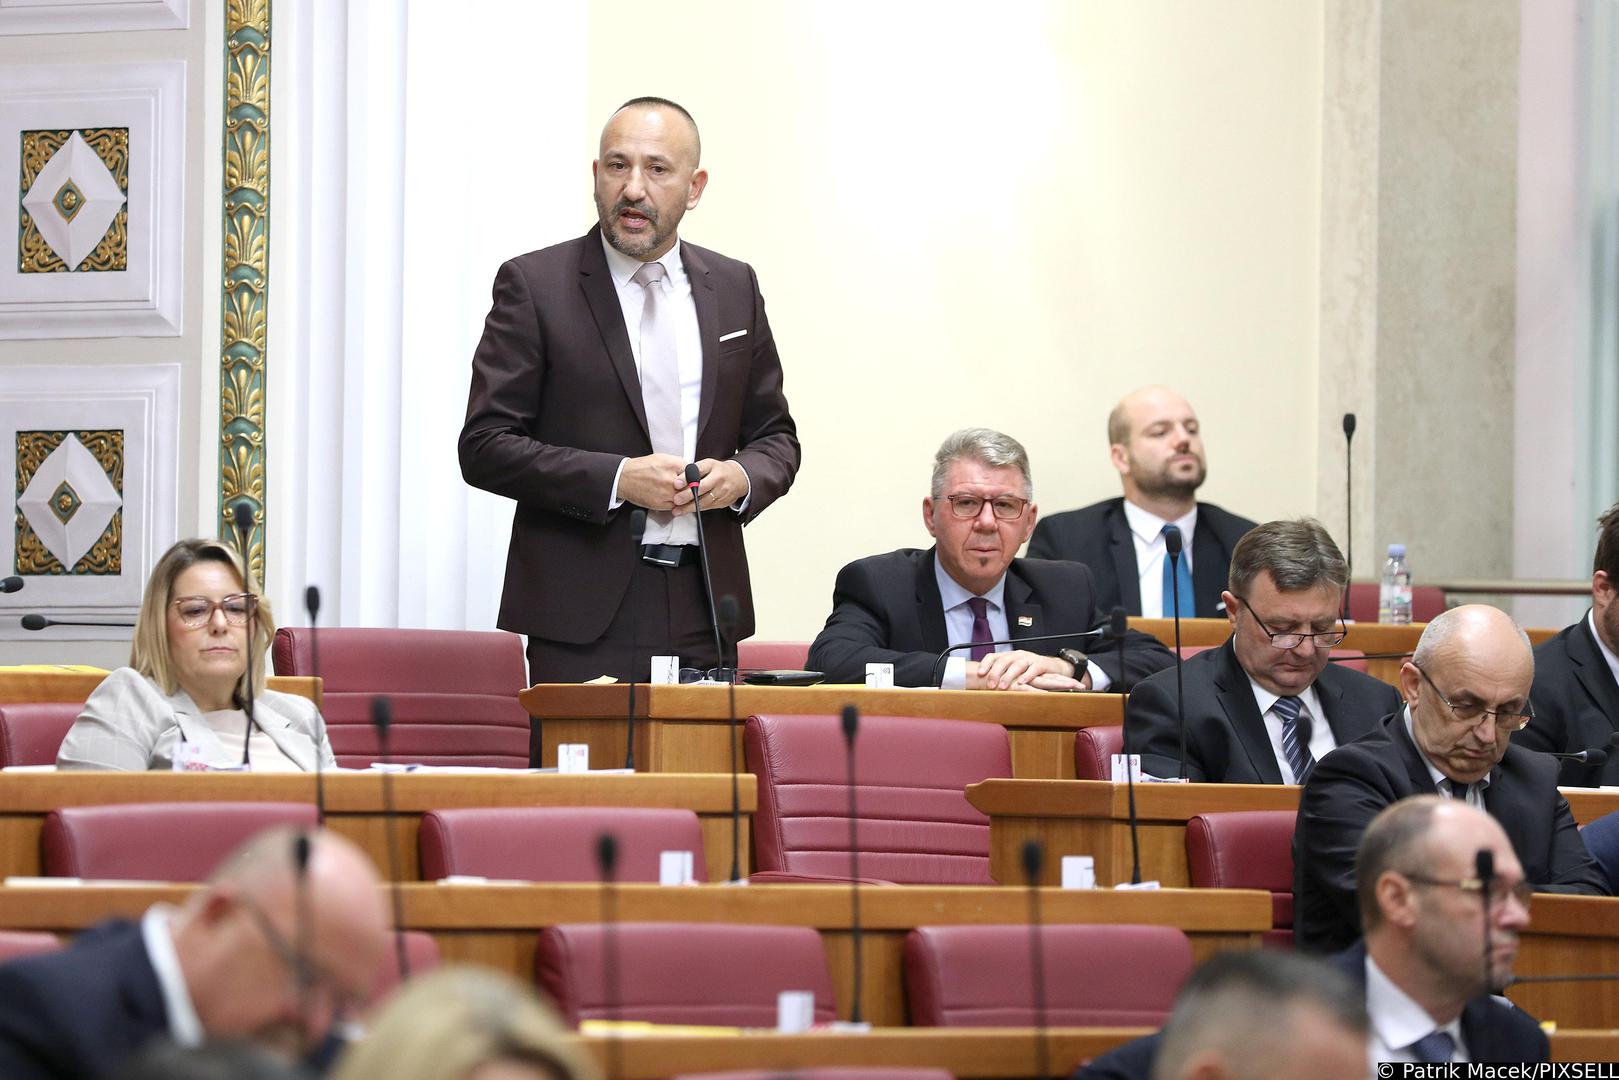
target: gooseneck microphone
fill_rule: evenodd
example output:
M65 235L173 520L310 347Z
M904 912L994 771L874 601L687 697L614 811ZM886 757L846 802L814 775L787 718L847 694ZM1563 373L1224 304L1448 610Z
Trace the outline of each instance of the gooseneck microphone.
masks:
M602 950L604 991L607 1019L614 1024L621 1019L622 1004L620 977L616 880L618 845L617 837L611 832L597 836L595 852L601 883L600 901L603 932ZM619 1034L616 1027L609 1030L607 1045L607 1080L616 1080L623 1075Z
M845 743L849 814L851 906L851 938L853 987L851 1013L851 1022L862 1023L861 993L863 961L863 948L859 896L860 873L859 868L858 824L855 753L855 746L859 723L859 710L851 704L842 707L841 727Z
M1127 623L1127 615L1123 606L1114 606L1110 618L1112 632L1117 642L1119 666L1121 674L1121 744L1124 756L1124 765L1127 778L1127 808L1131 844L1132 866L1131 885L1141 884L1140 845L1138 831L1138 814L1135 797L1134 771L1131 764L1128 734L1128 693L1124 691L1122 677L1125 670L1125 647Z
M251 585L252 574L248 546L248 539L252 525L252 512L246 503L239 502L233 508L233 521L238 540L238 550L243 562L245 578L243 586L250 596L247 617L245 695L242 703L246 720L242 764L243 769L250 768L250 744L253 731L256 726L254 704L255 691L253 662L256 649L257 611L257 595L253 593Z
M294 834L293 849L296 924L295 933L297 963L295 969L298 992L300 1018L307 1024L312 1014L313 974L311 970L311 958L313 954L313 923L308 876L311 847L309 834L301 829Z
M942 667L952 652L983 645L988 646L1011 645L1070 640L1078 638L1091 637L1110 633L1113 627L1110 620L1085 631L1004 639L981 642L972 641L953 643L949 645L937 655L932 669L931 682L936 686L940 680ZM1075 679L1081 678L1083 673L1076 672Z
M684 475L689 489L693 496L693 515L696 525L700 562L712 625L714 630L716 650L716 664L723 667L725 650L721 638L718 614L716 610L709 556L707 551L705 533L702 522L701 497L700 491L701 475L697 465L693 463L686 465Z
M730 747L731 796L731 816L732 820L730 881L740 881L740 814L739 781L740 764L738 757L739 734L735 692L734 664L733 677L727 680L728 692L728 732ZM739 618L739 606L735 596L727 594L718 601L716 627L724 627L724 637L734 640ZM721 667L726 667L727 658L722 651L718 661Z
M24 579L19 576L13 575L0 579L0 594L12 593L21 590L25 584Z
M31 613L22 615L20 621L23 630L38 631L57 626L132 628L133 622L115 621L56 620L37 613Z
M1347 620L1349 611L1349 599L1353 581L1352 476L1352 442L1358 421L1354 412L1345 412L1342 423L1345 440L1345 459L1346 481L1345 496L1346 512L1345 551L1346 571L1349 580L1345 587L1342 606L1342 617Z
M381 786L385 824L390 897L393 917L396 960L400 981L408 979L410 972L404 939L402 898L396 832L396 815L393 796L391 770L384 768L381 773ZM371 708L373 725L376 731L380 757L385 766L390 763L391 703L387 697L379 695L372 698Z
M625 769L634 771L634 753L636 705L636 689L639 653L638 632L638 614L632 598L627 598L631 614L630 633L630 652L628 670L629 674ZM636 508L630 515L630 522L633 550L638 551L642 545L647 517L645 509ZM635 588L636 574L632 571L629 588L632 592ZM533 755L537 760L538 752L537 748Z
M1036 1076L1042 1080L1050 1076L1047 1040L1047 1009L1042 940L1043 923L1041 915L1039 883L1044 854L1042 844L1036 839L1028 839L1022 847L1022 862L1027 888L1032 1002L1035 1015L1036 1063Z
M1609 756L1605 749L1592 747L1576 752L1567 753L1555 752L1548 752L1547 756L1557 759L1576 762L1594 766L1606 764ZM1619 735L1619 731L1614 734Z
M321 676L317 624L321 601L318 587L310 584L305 591L305 605L310 627L311 672L322 687L322 699L324 703L324 686ZM317 821L324 826L325 812L323 754L326 743L326 729L323 710L317 710L317 725L315 733L315 778Z
M1186 743L1187 739L1187 729L1185 716L1182 668L1183 664L1181 630L1180 591L1178 584L1179 561L1183 551L1183 538L1180 529L1173 525L1167 525L1164 530L1166 553L1172 564L1172 578L1177 584L1172 594L1175 646L1176 703L1179 732L1179 752L1180 766L1179 779L1186 780L1188 776Z
M1475 874L1480 884L1480 893L1483 909L1483 925L1482 942L1484 986L1485 993L1499 993L1498 989L1493 985L1491 937L1492 932L1491 915L1491 889L1495 876L1495 863L1493 851L1479 848L1475 857Z

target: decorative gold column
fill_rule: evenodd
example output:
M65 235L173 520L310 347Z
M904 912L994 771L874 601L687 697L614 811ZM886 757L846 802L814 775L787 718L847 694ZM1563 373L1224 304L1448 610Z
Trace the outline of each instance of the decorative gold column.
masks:
M223 179L223 228L219 474L221 539L237 542L234 518L237 506L245 506L253 516L244 553L255 578L262 584L265 561L265 433L268 264L270 61L270 0L227 0L225 11L226 40Z

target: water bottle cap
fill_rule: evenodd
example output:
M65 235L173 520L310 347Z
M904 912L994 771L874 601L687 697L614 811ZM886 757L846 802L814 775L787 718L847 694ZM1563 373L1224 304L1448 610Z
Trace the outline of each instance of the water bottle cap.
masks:
M1406 545L1402 543L1391 543L1388 547L1388 553L1389 557L1404 557L1406 553Z

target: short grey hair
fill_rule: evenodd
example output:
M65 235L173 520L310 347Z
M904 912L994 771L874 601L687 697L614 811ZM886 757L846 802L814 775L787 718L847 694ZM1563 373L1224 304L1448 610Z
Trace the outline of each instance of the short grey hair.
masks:
M1426 671L1431 670L1430 664L1438 652L1445 648L1469 620L1477 617L1477 609L1484 605L1469 605L1443 611L1427 624L1412 655L1411 662ZM1505 612L1492 608L1508 621L1515 632L1525 651L1532 654L1532 646L1524 629Z
M1435 813L1448 799L1435 795L1418 795L1402 799L1381 811L1367 827L1357 848L1354 864L1357 902L1363 932L1369 932L1383 923L1382 911L1377 899L1377 881L1385 873L1391 871L1407 876L1420 874L1429 861L1429 838Z
M1017 467L1023 478L1024 498L1033 499L1032 477L1028 455L1023 445L1010 436L988 428L966 428L954 432L943 441L935 456L930 489L931 498L938 499L943 496L945 484L951 464L960 459L973 460L992 468Z
M1229 589L1235 596L1244 597L1261 572L1269 571L1278 590L1285 592L1299 592L1327 586L1342 590L1348 585L1349 569L1339 549L1323 526L1311 517L1265 522L1246 533L1233 549L1229 571Z

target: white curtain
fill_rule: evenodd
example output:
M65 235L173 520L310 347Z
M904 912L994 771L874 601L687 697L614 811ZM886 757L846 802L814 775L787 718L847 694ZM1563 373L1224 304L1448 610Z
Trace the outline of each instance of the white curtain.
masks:
M270 319L267 420L269 516L267 590L281 624L302 624L305 586L322 589L321 625L493 628L500 591L513 504L467 487L460 477L455 446L465 407L470 367L496 269L505 258L578 234L588 224L591 142L585 110L585 6L583 1L275 0L273 29Z
M1586 47L1581 81L1584 157L1579 196L1584 219L1583 238L1587 249L1577 253L1587 271L1583 298L1587 306L1583 338L1576 355L1577 459L1583 465L1576 473L1577 534L1594 545L1596 517L1619 498L1619 126L1619 4L1612 0L1585 0L1581 9L1581 38ZM1591 570L1587 559L1575 574L1584 578Z

